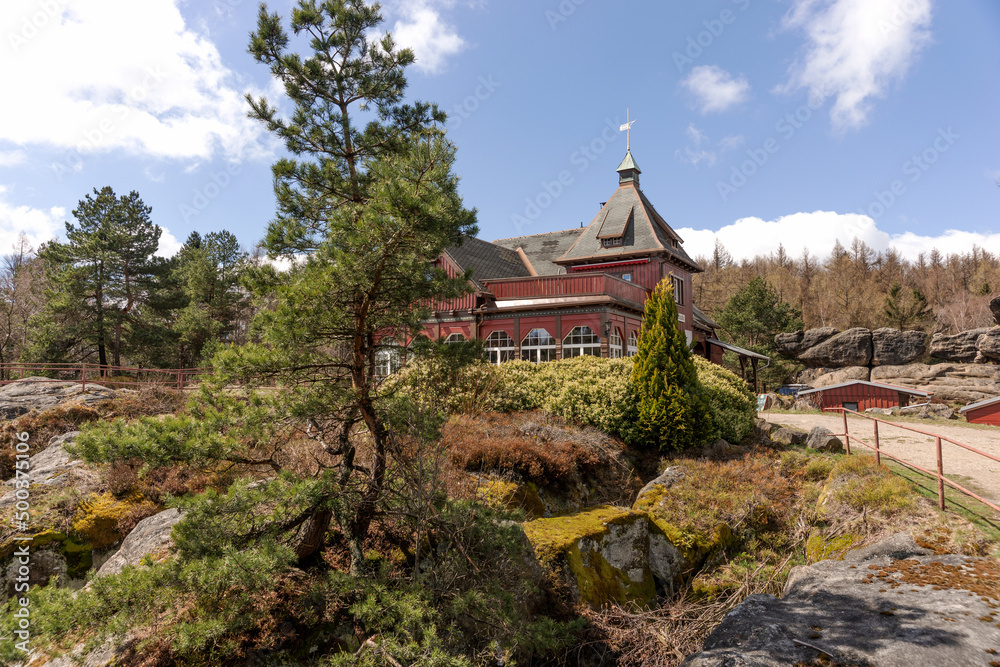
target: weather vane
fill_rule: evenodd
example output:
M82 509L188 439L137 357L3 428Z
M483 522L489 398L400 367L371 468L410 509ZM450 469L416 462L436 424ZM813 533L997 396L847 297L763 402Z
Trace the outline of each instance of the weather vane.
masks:
M627 107L627 123L620 125L620 131L627 131L627 151L630 151L630 129L635 120L629 120L629 110Z

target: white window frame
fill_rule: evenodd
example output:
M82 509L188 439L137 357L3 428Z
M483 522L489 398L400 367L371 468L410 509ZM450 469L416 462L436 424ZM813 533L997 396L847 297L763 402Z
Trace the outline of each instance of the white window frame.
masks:
M601 339L590 327L584 326L576 326L572 330L563 340L562 346L564 359L587 355L601 357Z
M523 338L521 345L521 360L536 363L556 360L558 347L556 339L544 328L534 328Z
M499 365L504 362L513 360L515 357L515 344L513 339L503 330L498 330L493 332L485 339L484 344L490 363Z
M682 277L679 277L671 273L671 277L675 302L679 305L684 305L684 281Z
M465 342L469 341L462 333L458 332L453 332L445 339L444 344L453 344Z
M384 338L379 343L375 353L375 376L378 378L385 378L399 371L403 364L402 346L393 338Z
M622 358L624 354L624 346L619 327L611 327L609 335L608 356L613 359Z
M636 331L631 331L628 337L628 343L626 349L626 357L633 357L637 354L638 350L638 335Z

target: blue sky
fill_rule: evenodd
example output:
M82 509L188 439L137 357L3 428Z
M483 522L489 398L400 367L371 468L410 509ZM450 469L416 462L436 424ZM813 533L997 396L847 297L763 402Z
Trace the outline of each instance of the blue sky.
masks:
M631 110L633 155L642 169L642 189L695 255L707 254L718 237L737 258L784 248L824 257L836 239L847 245L856 235L881 251L893 245L910 259L935 247L946 253L967 251L975 244L1000 253L1000 120L1000 6L992 0L679 0L671 1L527 0L391 0L384 5L385 27L418 55L409 75L411 97L436 102L449 112L449 135L458 147L457 170L466 204L479 210L480 236L488 240L588 224L614 189L627 138L617 130ZM170 255L191 231L231 230L248 247L259 241L274 211L270 165L282 149L246 116L245 92L281 99L267 72L245 52L249 33L255 26L257 4L248 0L6 0L0 22L0 58L5 104L0 105L0 251L6 250L22 230L37 244L62 232L75 204L94 188L110 185L120 194L137 189L165 231L160 252ZM279 0L268 8L287 16L292 2Z

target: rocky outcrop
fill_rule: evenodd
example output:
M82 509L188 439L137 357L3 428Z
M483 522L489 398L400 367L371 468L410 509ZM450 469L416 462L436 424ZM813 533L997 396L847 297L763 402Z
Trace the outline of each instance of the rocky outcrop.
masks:
M797 355L798 360L809 367L829 367L866 366L870 364L872 360L873 349L872 334L870 330L862 328L853 328L833 336Z
M990 303L989 306L992 313L995 321L997 325L1000 325L1000 296L993 298Z
M889 328L881 328L872 331L873 350L872 365L876 366L891 365L902 365L914 362L926 352L927 338L925 333L918 331L905 331Z
M783 426L771 432L769 438L772 442L787 446L800 445L805 443L809 437L809 433L803 430L789 426Z
M989 329L978 337L976 343L977 350L980 356L985 360L996 362L1000 360L1000 326Z
M809 433L805 444L808 449L832 453L840 453L844 450L843 442L828 429L822 426L815 426Z
M12 419L33 410L43 410L70 402L86 404L105 400L116 397L115 391L97 384L87 384L86 389L79 383L67 381L57 381L41 377L29 377L14 382L0 388L0 417Z
M865 410L866 413L876 414L890 416L895 416L899 415L916 417L926 419L943 419L948 420L957 418L954 410L946 405L940 404L922 404L903 407L879 408L870 408Z
M911 667L915 665L986 665L1000 648L1000 627L995 620L1000 599L1000 565L994 560L952 555L936 555L916 545L908 535L897 535L871 547L848 552L842 561L829 560L792 569L781 599L768 595L751 595L727 616L705 642L703 651L685 660L685 667L720 667L724 666L773 667L797 664L820 664L817 659L832 660L833 664L874 665L881 667Z
M949 403L966 404L1000 395L1000 366L980 364L963 364L943 363L941 364L911 364L903 366L882 366L871 369L871 381L902 385L931 393L936 399Z
M974 362L980 354L977 345L979 337L983 334L990 332L990 328L982 328L962 332L954 335L936 334L932 337L929 348L930 355L938 359L956 362Z
M823 327L802 331L778 334L775 338L776 349L780 353L789 356L795 356L821 343L839 333L839 330L832 327Z
M30 477L32 485L55 486L72 486L79 491L86 493L96 488L97 475L80 467L84 462L72 458L64 449L65 445L72 442L79 432L74 431L61 436L53 437L46 448L30 458ZM15 479L5 481L3 487L12 489L0 497L0 509L8 507L15 502Z
M137 566L147 555L159 560L172 545L171 532L173 526L181 520L182 516L179 510L172 508L146 518L139 522L123 541L118 551L105 562L97 572L97 576L105 576L118 573L126 566Z
M793 382L804 384L817 388L838 384L855 380L869 381L871 370L866 366L852 366L844 368L806 368L793 376Z

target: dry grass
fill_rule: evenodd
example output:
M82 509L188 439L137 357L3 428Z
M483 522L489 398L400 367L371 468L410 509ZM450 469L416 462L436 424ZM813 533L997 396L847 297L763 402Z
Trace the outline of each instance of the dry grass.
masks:
M489 414L475 417L464 415L453 416L442 430L442 442L453 465L470 472L503 475L513 474L523 480L546 486L566 487L582 480L610 472L625 479L630 471L620 442L592 427L579 427L569 424L560 418L541 412L506 414Z

